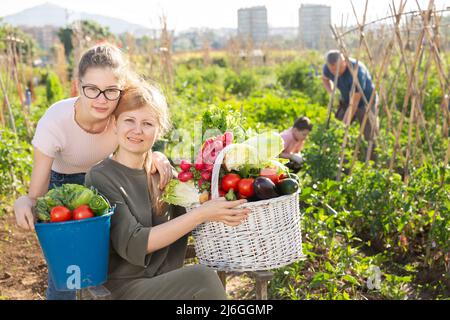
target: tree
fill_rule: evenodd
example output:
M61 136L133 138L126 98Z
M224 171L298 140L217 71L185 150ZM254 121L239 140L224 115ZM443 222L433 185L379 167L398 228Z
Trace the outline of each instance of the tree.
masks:
M58 34L59 39L63 43L67 59L69 58L74 50L73 46L72 39L74 32L74 28L79 28L86 42L96 42L106 40L115 40L115 36L110 32L109 27L103 26L94 21L88 20L83 20L79 21L74 21L70 26L59 29Z

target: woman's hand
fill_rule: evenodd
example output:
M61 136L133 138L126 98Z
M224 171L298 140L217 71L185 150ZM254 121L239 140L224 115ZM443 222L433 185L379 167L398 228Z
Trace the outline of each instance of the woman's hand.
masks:
M150 173L153 174L157 172L158 171L160 175L160 181L159 188L162 190L168 183L172 178L173 176L173 168L168 159L163 153L155 151L156 152L152 152L152 164Z
M236 207L248 201L244 199L233 201L226 201L224 197L211 200L204 203L199 207L193 210L198 210L198 214L200 215L200 219L202 223L208 221L215 221L222 222L227 225L232 226L237 226L241 224L248 216L251 210L247 208L236 208Z
M27 196L22 196L15 201L14 208L15 215L18 226L26 230L35 230L34 225L35 219L32 210L33 203L32 199Z

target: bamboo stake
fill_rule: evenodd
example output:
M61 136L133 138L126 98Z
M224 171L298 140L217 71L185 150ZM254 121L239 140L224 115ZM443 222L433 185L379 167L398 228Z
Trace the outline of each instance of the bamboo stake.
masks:
M377 77L376 78L375 83L382 83L381 79L383 78L386 72L386 67L391 54L394 40L394 38L392 38L387 47L383 56L381 67ZM355 150L353 154L352 162L350 166L350 175L358 155L361 136L364 131L367 119L361 124L359 136L356 143ZM372 69L376 70L374 59L368 44L364 36L362 39L365 48L368 54ZM359 23L357 14L354 6L352 2L353 11L362 36L364 33L364 23ZM370 158L371 153L373 146L373 142L371 139L366 155L366 160L365 165L367 165ZM375 113L374 119L375 125L377 121L380 108L379 106ZM364 117L365 119L371 111L369 108L367 108ZM390 112L386 103L386 112L390 120ZM374 124L372 127L371 137L374 135L375 126ZM382 85L380 85L381 92L384 92ZM376 95L375 89L372 95ZM368 3L366 0L366 9ZM388 124L390 122L388 119ZM375 98L371 98L371 100Z
M14 117L10 103L6 89L3 79L3 78L0 71L0 86L3 93L6 105L7 106L10 117L10 120L12 129L16 136L16 140L17 138L17 131Z
M434 153L432 147L432 142L430 138L429 131L427 127L427 123L424 115L422 109L423 111L424 96L423 94L425 91L428 78L428 74L431 67L431 59L428 59L427 62L426 68L424 74L424 81L423 79L422 85L419 92L419 98L418 102L419 104L417 109L418 123L422 125L429 150L430 154L431 155L433 164L435 164L435 158ZM417 83L415 87L419 87Z
M326 129L330 128L329 127L330 120L332 111L334 104L334 100L337 87L337 84L339 76L339 72L335 72L337 73L334 75L333 87L332 94L331 94L328 106L327 116ZM337 70L341 70L340 69L341 60L339 58L337 66Z
M407 72L408 76L408 83L407 90L406 94L404 98L403 106L399 124L395 139L393 154L390 161L389 170L392 171L398 148L400 147L399 142L400 135L402 131L405 116L408 105L413 87L413 80L415 76L415 73L418 59L423 49L423 45L422 44L425 31L424 33L423 29L419 37L419 45L417 46L413 61L413 65L409 72ZM403 64L407 71L408 66L407 65L406 56L403 45L403 42L398 25L395 29L395 31L400 49L400 53ZM394 13L396 11L395 6L393 6Z
M392 18L396 18L397 15L393 13L389 16L388 16L374 20L365 24L364 27L369 26L369 25L385 21L386 20L388 20ZM414 16L414 15L418 16L422 13L421 12L420 10L414 10L412 11L406 12L402 14L402 16L406 16L410 15ZM340 35L344 36L348 34L358 30L359 28L360 27L357 27L350 29L345 32L344 32ZM447 9L437 10L436 13L442 13L450 11L448 8Z
M20 55L17 54L17 43L21 44L20 43L20 39L15 40L17 41L12 41L11 44L13 48L12 52L13 56L14 63L12 66L12 76L15 81L22 110L25 124L26 128L27 136L30 139L32 136L32 127L29 119L29 115L28 110L26 107L24 93L21 81L19 79L19 69L21 62Z
M342 37L338 36L336 29L332 29L333 34L335 38L338 42L339 47L345 58L347 62L347 67L350 71L352 75L352 88L350 94L350 98L354 93L357 87L359 92L363 92L358 80L359 60L357 59L356 67L355 69L349 59L349 55ZM341 146L341 150L340 161L336 178L337 181L340 181L343 166L345 157L345 150L347 143L349 133L349 129L351 125L352 119L345 124L345 131L343 141ZM366 0L365 11L364 10L363 21L365 22L368 5L367 0ZM358 52L358 58L359 58L362 41L363 34L361 34L360 39L360 44ZM350 105L346 111L344 115L344 119L346 119L347 113L350 112ZM364 94L361 95L366 103L367 102Z

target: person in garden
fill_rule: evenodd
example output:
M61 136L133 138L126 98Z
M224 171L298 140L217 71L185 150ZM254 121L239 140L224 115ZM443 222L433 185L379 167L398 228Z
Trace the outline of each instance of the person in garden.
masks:
M218 275L211 269L203 265L183 266L186 249L188 233L201 223L208 221L220 221L231 226L237 226L247 218L250 209L240 209L234 208L247 200L227 201L223 198L210 200L187 213L184 208L166 204L161 200L162 192L157 186L159 182L159 174L149 174L152 159L151 149L157 138L161 136L167 131L169 124L167 105L164 97L156 87L141 81L124 91L117 108L114 113L115 117L112 126L118 141L118 147L114 154L89 170L86 176L86 185L94 187L109 199L111 205L116 206L115 212L111 219L111 249L108 281L104 284L111 292L113 299L226 299L226 294Z
M117 148L117 140L112 128L113 113L119 101L129 73L128 65L120 50L111 44L100 44L86 51L81 58L78 67L78 84L81 92L78 97L66 99L55 103L50 107L39 121L32 142L34 149L34 160L32 174L28 194L17 199L14 205L14 210L17 224L24 229L34 230L35 217L32 212L32 208L35 204L37 198L44 195L53 187L68 183L84 184L85 173L94 165L98 163ZM160 186L162 189L172 176L172 168L167 158L161 153L152 153L152 173L158 171L160 175ZM48 276L47 300L76 299L75 292L67 292L57 291L50 276Z
M280 134L283 140L284 144L284 148L281 154L280 153L280 158L283 158L291 160L285 165L290 169L296 171L300 170L303 162L303 158L301 154L306 140L313 127L313 126L309 118L305 116L302 116L297 119L292 127L284 131Z
M324 87L331 96L334 86L335 75L338 75L337 84L337 88L340 92L340 96L339 107L335 114L336 118L347 124L349 124L357 119L361 125L368 106L365 102L369 103L373 92L375 89L371 76L367 68L362 62L349 58L348 62L339 50L331 50L326 55L326 62L323 67L323 74L322 79ZM366 141L372 141L373 145L371 154L371 158L375 160L375 145L374 140L379 130L379 123L377 115L378 99L376 91L375 96L367 118L364 130L364 136ZM355 75L362 90L357 85L352 74L352 70L358 74Z

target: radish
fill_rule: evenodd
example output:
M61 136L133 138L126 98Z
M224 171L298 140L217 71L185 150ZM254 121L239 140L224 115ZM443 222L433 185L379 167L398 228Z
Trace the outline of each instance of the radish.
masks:
M179 165L182 171L185 172L189 171L192 166L191 162L187 160L183 160L185 159L181 160Z

